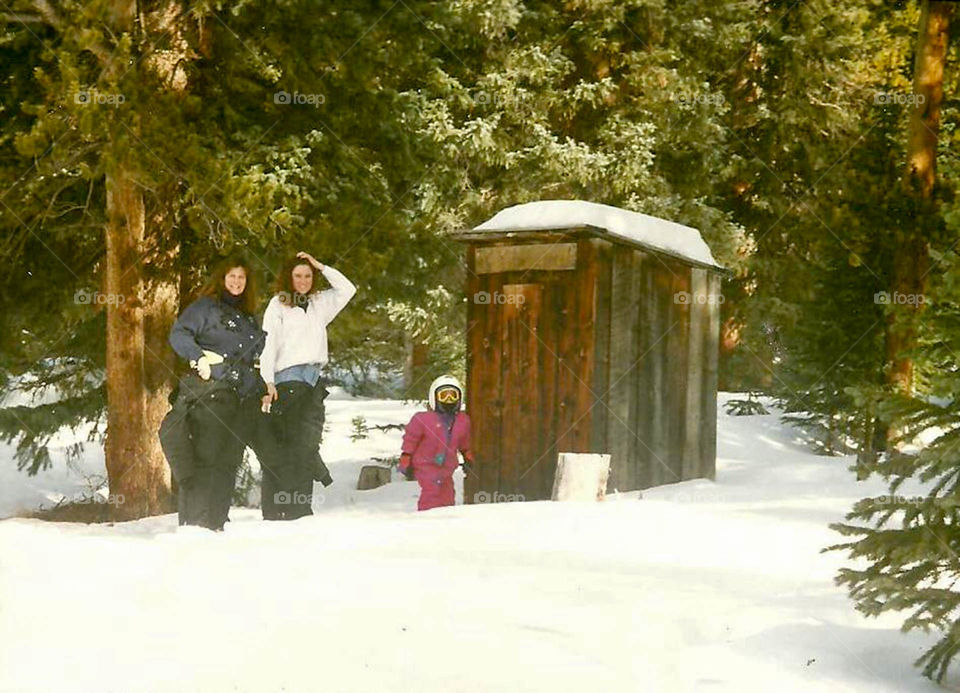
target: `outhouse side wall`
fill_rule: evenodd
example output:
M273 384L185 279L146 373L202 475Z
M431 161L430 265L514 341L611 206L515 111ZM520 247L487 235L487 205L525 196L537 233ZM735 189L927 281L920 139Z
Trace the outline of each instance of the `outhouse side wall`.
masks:
M598 350L593 390L602 397L595 410L591 451L611 453L610 490L628 491L700 477L715 477L718 308L719 274L618 244L597 251L598 318L595 339Z

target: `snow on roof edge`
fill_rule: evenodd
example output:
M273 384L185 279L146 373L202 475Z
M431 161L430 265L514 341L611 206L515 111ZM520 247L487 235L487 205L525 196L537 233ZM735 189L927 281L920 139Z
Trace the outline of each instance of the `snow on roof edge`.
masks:
M486 221L473 228L473 231L514 231L574 228L587 226L603 229L612 236L627 240L695 262L723 269L714 259L710 250L698 230L675 222L603 204L577 200L544 200L507 207Z

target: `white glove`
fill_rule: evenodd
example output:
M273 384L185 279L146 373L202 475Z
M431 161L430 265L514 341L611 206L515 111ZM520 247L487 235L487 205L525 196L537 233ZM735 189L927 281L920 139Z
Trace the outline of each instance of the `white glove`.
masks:
M211 366L222 363L224 359L221 355L211 351L204 350L202 356L191 365L196 369L200 378L207 381L211 376Z

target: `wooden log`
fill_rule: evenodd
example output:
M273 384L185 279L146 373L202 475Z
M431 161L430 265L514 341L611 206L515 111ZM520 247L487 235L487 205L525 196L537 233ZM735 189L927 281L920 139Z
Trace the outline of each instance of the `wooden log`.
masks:
M481 387L486 394L484 398L484 410L488 423L484 434L492 437L485 444L488 449L493 464L486 466L480 479L484 490L499 491L501 487L501 474L504 451L501 438L504 409L502 386L502 347L499 340L502 312L487 303L483 308L485 319L485 331L482 337L484 348L484 369ZM502 276L498 275L487 275L486 289L491 295L499 291L503 284Z
M656 268L652 260L644 262L642 266L643 296L642 307L643 315L640 322L643 345L641 366L642 370L639 398L640 404L638 414L644 427L638 432L639 463L638 480L641 489L661 483L663 463L656 459L654 449L655 428L659 425L661 414L659 408L659 390L662 386L658 378L657 340L662 329L656 290Z
M390 483L391 479L391 468L377 465L366 465L361 468L357 485L357 490L370 490L384 485Z
M599 501L604 499L609 476L611 459L609 454L583 453L565 453L559 453L556 469L555 480L551 498L555 501Z

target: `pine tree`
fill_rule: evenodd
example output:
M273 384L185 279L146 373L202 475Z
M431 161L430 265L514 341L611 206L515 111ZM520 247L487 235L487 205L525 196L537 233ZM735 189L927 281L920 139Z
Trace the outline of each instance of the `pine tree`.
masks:
M758 51L775 71L759 70L755 81L762 114L786 112L798 121L752 117L750 108L738 118L754 140L757 151L788 152L774 161L751 164L759 168L745 194L735 199L736 218L757 233L746 284L754 289L739 304L744 355L763 364L768 373L766 388L777 395L793 420L806 424L818 447L828 452L858 451L862 477L883 446L887 424L877 417L896 352L911 354L911 348L891 348L890 331L894 316L910 313L910 307L886 299L904 293L896 277L905 258L903 240L916 230L916 205L905 196L902 181L911 117L914 48L920 8L916 2L896 8L879 2L840 5L821 16L804 15L813 5L781 11L778 27L765 35L764 50ZM820 66L825 79L819 89L795 79L806 49L811 51L809 63ZM935 220L921 234L936 250L949 243ZM955 179L943 178L939 190L950 191ZM818 62L811 53L822 48Z
M415 52L375 28L383 3L327 5L322 12L308 2L195 5L179 2L131 3L105 2L23 5L4 22L5 48L19 67L8 79L17 85L3 107L13 116L5 122L2 171L10 193L0 221L9 234L3 258L19 270L6 281L9 313L3 316L5 336L4 367L21 384L56 386L57 404L6 409L0 421L5 439L20 438L19 463L35 469L46 462L43 445L60 424L99 419L106 403L107 423L106 454L112 492L125 495L124 517L163 511L169 489L169 475L155 438L175 371L165 336L178 308L201 281L209 263L227 247L244 246L267 276L280 259L305 245L324 258L351 255L353 276L417 256L415 244L398 245L393 238L411 214L398 206L404 176L390 177L409 149L398 134L397 117L383 118L396 105L395 90L377 82L389 64L400 82L417 69ZM391 26L401 34L419 21L408 15ZM305 96L307 103L285 102L281 95Z
M417 6L424 21L438 37L436 61L416 88L403 93L411 127L415 128L423 175L413 191L418 216L427 219L442 254L433 256L446 268L447 281L425 283L432 290L407 303L410 315L442 293L457 301L463 284L461 251L444 236L480 222L505 206L541 199L586 199L671 218L701 228L722 262L735 266L741 262L735 248L742 242L742 230L719 205L718 188L727 175L729 142L720 122L727 105L716 72L724 57L732 63L736 49L727 39L742 33L742 26L727 26L729 9L704 11L702 3L601 2L557 4L542 2L500 1ZM746 22L751 8L742 9L738 20ZM432 306L444 314L456 308L452 302L444 309Z
M938 233L940 224L939 196L935 194L937 146L943 96L944 73L949 45L949 28L954 12L954 3L925 0L921 3L914 57L913 95L917 98L910 117L903 185L904 205L913 217L912 222L897 234L897 245L894 254L891 294L918 297L924 294L929 266L930 243ZM888 383L899 392L910 394L913 386L913 364L909 354L915 343L917 315L923 307L923 301L913 301L890 311L886 338Z
M831 526L850 540L826 549L846 551L852 559L867 563L865 568L843 568L836 581L848 588L858 610L872 617L890 611L906 613L902 629L940 630L941 638L916 661L925 675L940 681L960 649L960 607L957 514L959 492L957 456L960 384L957 367L960 268L955 250L959 229L955 191L960 171L956 150L956 106L948 99L943 102L942 127L936 138L936 184L931 186L934 171L929 148L923 166L914 169L908 162L922 149L910 140L919 113L913 113L913 128L901 123L887 129L885 156L874 165L888 170L874 195L885 229L880 246L890 289L917 292L921 300L899 306L885 305L883 320L888 341L883 353L889 368L878 383L865 383L860 390L889 431L889 442L895 444L861 469L866 473L876 472L890 485L888 494L859 500L843 522ZM913 45L917 40L917 27L928 23L922 6L909 2L908 11L886 23L890 33L901 46L897 78L908 86L923 70L913 68ZM943 74L943 91L948 95L956 91L959 79L950 59ZM914 442L920 433L936 437L918 451L900 452L896 446ZM915 173L926 181L917 187L910 182Z
M901 438L896 442L908 442L921 432L940 431L936 438L917 454L894 453L881 456L869 469L889 482L889 493L859 500L844 521L830 526L850 540L827 548L846 552L851 559L868 563L864 568L845 567L839 571L836 582L847 587L857 609L870 617L887 612L906 612L902 630L940 630L941 638L916 661L925 675L940 681L960 649L960 590L956 589L960 573L960 514L960 465L957 458L960 439L960 380L957 376L957 354L960 349L960 292L960 259L953 253L940 258L944 272L934 283L938 301L927 308L927 322L918 335L925 360L940 367L941 373L926 383L930 393L927 400L904 396L883 398L881 414L897 421Z

